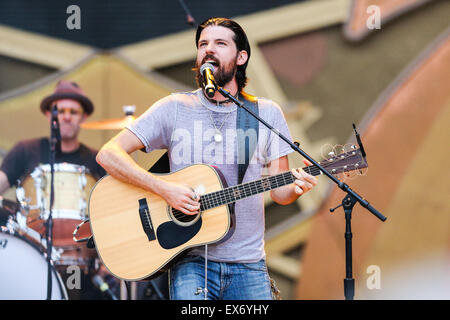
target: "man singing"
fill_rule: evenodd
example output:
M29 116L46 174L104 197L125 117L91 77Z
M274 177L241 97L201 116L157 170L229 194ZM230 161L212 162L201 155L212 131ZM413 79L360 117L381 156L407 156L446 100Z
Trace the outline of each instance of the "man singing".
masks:
M177 183L166 181L138 166L129 154L144 147L147 153L157 149L168 149L171 171L176 171L195 163L203 163L213 165L220 170L229 186L261 178L265 166L270 176L290 170L287 155L292 151L291 147L264 126L250 121L239 121L249 116L233 102L216 91L212 98L208 97L202 87L204 80L199 67L208 62L214 67L213 75L217 84L239 99L255 105L258 115L290 139L290 134L281 108L269 99L251 97L242 91L247 81L245 72L250 56L250 47L246 34L235 21L224 18L209 18L197 28L196 39L197 53L195 69L197 82L200 88L192 92L176 93L159 100L135 121L104 145L97 156L97 161L114 177L122 181L133 184L160 196L171 206L187 215L198 214L200 209L199 195L181 181ZM208 299L272 299L271 285L265 262L264 239L264 205L262 193L236 202L234 209L236 226L233 234L225 241L208 245L207 259L208 263ZM170 299L204 299L203 294L197 294L197 289L205 284L204 260L205 250L197 246L170 268ZM291 170L296 179L294 183L272 190L269 195L277 204L290 204L317 184L317 179L303 171ZM254 151L250 149L250 158L245 172L241 171L242 158L238 146L238 129L257 142Z

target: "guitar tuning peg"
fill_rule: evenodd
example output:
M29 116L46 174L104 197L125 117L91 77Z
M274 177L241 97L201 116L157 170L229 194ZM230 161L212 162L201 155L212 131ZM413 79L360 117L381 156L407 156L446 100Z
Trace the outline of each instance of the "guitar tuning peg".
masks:
M322 145L320 150L320 154L323 160L329 160L330 157L332 157L334 156L329 154L333 152L334 154L335 147L332 145L327 143L327 144Z

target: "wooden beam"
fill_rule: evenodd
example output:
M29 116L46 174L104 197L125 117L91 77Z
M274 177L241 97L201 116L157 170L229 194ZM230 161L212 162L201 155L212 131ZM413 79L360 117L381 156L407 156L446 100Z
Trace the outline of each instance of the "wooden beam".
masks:
M265 247L266 255L272 255L281 254L286 252L298 246L306 241L309 235L312 224L312 219L308 219L295 223L289 225L285 224L286 228L280 227L279 230L270 238L268 240L266 235Z
M121 47L117 49L119 54L126 57L137 64L141 69L148 70L171 65L195 59L196 54L195 39L195 30L189 30L178 33L157 38Z
M257 96L264 97L270 97L270 99L280 104L285 104L288 100L277 79L258 46L255 44L251 46L252 50L251 58L252 60L249 64L247 70L247 75L250 80L246 90Z
M345 21L348 15L351 0L317 0L288 5L236 18L239 23L243 26L252 42L256 44L261 42L268 41L311 30L324 27ZM83 59L95 50L91 47L79 44L13 28L8 26L0 25L0 54L58 69L64 69ZM195 58L196 51L193 45L195 34L193 29L186 31L122 47L117 51L136 63L141 68L147 70L184 62ZM283 101L282 96L278 101Z
M91 47L73 43L68 41L56 39L54 38L1 25L0 26L0 54L22 60L46 66L57 69L66 69L90 55L95 50Z
M293 258L287 256L279 255L274 255L270 256L267 256L266 260L267 266L270 270L280 274L294 281L299 279L301 272L301 263L297 260Z
M241 17L235 19L244 29L251 40L255 42L264 42L274 40L309 31L345 22L349 14L351 4L351 0L315 0L313 1L306 1L256 13Z

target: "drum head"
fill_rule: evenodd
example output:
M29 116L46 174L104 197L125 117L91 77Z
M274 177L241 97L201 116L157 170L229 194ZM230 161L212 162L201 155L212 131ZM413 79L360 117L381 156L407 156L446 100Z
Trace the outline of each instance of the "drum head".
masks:
M12 232L6 232L2 229L0 232L0 279L1 286L0 291L0 300L33 300L46 299L47 295L47 283L48 265L46 260L40 252L38 247L19 235ZM58 273L52 267L52 300L56 300L67 299L67 294L64 286Z

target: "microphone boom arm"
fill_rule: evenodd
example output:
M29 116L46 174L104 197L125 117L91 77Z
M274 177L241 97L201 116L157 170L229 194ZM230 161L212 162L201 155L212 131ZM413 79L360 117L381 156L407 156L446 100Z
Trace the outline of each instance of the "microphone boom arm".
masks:
M230 99L234 102L240 107L245 109L249 113L273 132L277 135L288 144L297 152L319 169L320 171L336 184L339 188L353 197L365 208L382 221L388 219L372 206L369 202L364 199L354 191L346 184L338 179L330 173L304 151L295 144L293 143L276 129L269 124L251 111L241 102L232 95L226 90L221 87L217 87L217 91L218 91L225 97Z

